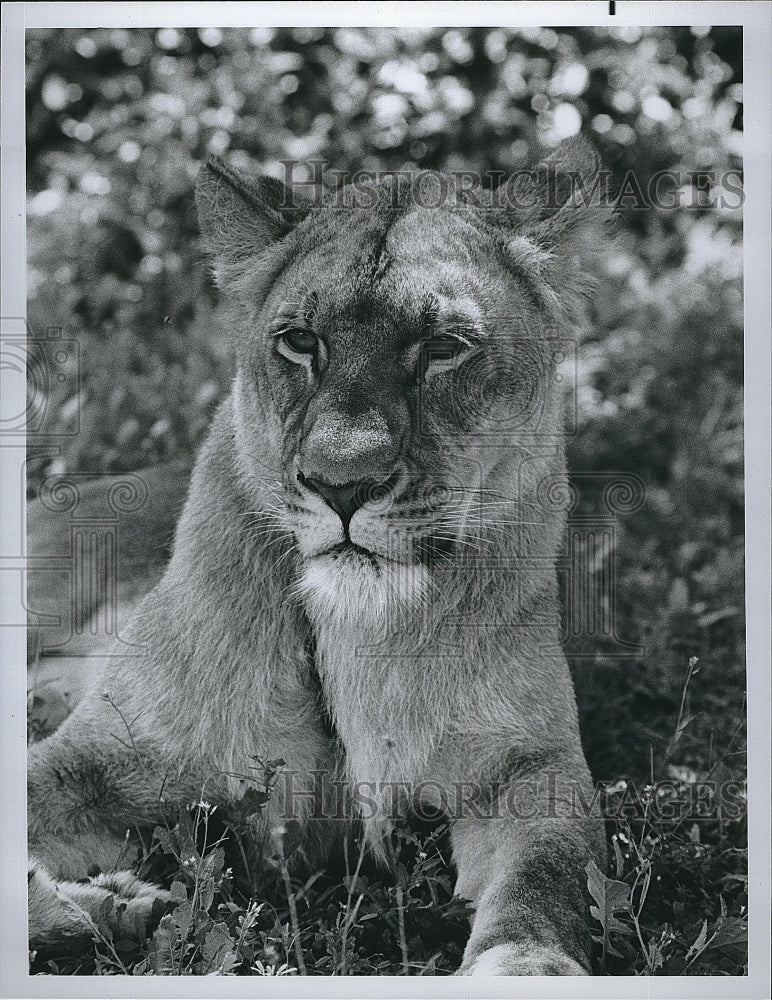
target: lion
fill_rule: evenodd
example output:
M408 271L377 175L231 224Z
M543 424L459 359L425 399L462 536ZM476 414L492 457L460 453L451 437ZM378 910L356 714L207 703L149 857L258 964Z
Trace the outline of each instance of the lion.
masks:
M86 693L56 732L29 748L30 943L39 948L78 934L77 908L93 914L110 895L143 921L164 892L127 870L127 840L161 822L166 805L205 798L225 806L244 795L249 760L283 759L293 781L264 808L265 829L296 817L308 852L323 857L348 822L359 823L376 854L395 816L430 809L449 818L457 894L471 901L474 913L460 975L585 975L591 971L591 937L585 887L587 862L606 863L602 820L585 807L593 789L580 741L574 692L560 642L556 559L564 529L564 508L545 499L565 481L561 393L555 387L556 345L580 323L593 257L602 243L607 212L589 196L600 165L591 147L577 138L493 193L432 172L374 178L306 200L277 180L241 172L214 158L201 169L196 194L201 228L228 311L225 325L235 347L235 379L198 457L166 570L143 570L159 543L138 512L131 559L142 591L123 643L101 659ZM326 807L340 778L352 792L344 823Z

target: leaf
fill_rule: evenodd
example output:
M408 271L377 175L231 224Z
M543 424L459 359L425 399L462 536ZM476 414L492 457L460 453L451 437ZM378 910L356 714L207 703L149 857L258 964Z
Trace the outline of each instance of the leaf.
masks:
M170 917L179 932L180 939L185 942L193 924L192 904L188 902L184 902L176 907L170 915Z
M148 958L156 975L161 975L171 969L175 952L176 936L176 930L174 922L169 915L163 917L153 935L149 949Z
M717 623L736 616L740 613L737 607L732 606L728 606L713 612L701 615L697 620L699 625L703 628L708 628Z
M215 924L207 933L202 946L202 955L208 971L223 974L228 974L238 962L234 949L234 943L224 924Z
M611 942L612 933L627 937L633 933L631 928L616 918L617 913L631 913L630 888L626 883L610 879L602 873L594 861L590 861L586 867L588 878L587 887L597 906L590 906L591 915L601 924L603 932L602 936L594 936L595 940L602 944L604 962L607 955L622 957L620 952L614 948Z
M708 931L708 921L704 919L702 926L696 939L687 952L686 957L687 962L695 958L705 950Z
M612 840L612 844L615 858L615 873L618 880L624 872L624 860L620 846L619 847L618 837L615 835Z
M197 857L198 853L196 841L196 829L189 813L183 812L180 816L179 820L174 830L179 846L179 850L181 858L192 857Z
M707 946L708 949L731 946L747 946L748 936L748 927L746 919L734 917L727 917L718 919L714 934Z
M718 883L731 882L737 882L746 887L747 890L748 878L747 874L741 873L728 873L720 878Z
M687 610L689 606L689 592L687 583L682 578L677 578L673 580L668 597L668 606L670 611Z
M238 806L244 816L248 816L256 814L262 811L264 805L270 798L270 793L252 787L248 787L238 804Z
M110 926L116 901L114 896L108 895L101 900L94 916L94 922L102 935L108 938L112 937Z
M685 715L679 722L671 742L671 747L675 747L678 743L686 730L696 717L695 715Z
M216 881L222 872L224 861L224 849L219 846L206 855L202 860L197 878L198 897L199 899L198 906L200 910L207 912L213 904L217 886Z
M647 965L650 972L654 972L664 964L665 956L660 942L656 941L651 941L647 946Z

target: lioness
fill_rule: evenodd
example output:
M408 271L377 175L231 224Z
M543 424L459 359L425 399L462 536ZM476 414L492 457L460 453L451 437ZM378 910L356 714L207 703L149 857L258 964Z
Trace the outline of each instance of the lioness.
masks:
M605 210L578 195L593 188L597 158L577 139L499 192L458 191L441 175L398 176L328 194L322 204L306 203L276 180L242 175L216 159L204 166L196 189L200 223L226 300L237 361L235 381L197 461L167 570L137 609L128 638L143 655L105 657L94 685L59 729L29 753L30 939L34 947L82 929L66 900L92 911L111 892L142 917L160 891L125 871L126 830L151 830L169 801L183 804L201 796L224 805L242 796L250 760L284 758L294 793L275 794L263 816L269 830L292 814L300 820L310 851L322 852L342 825L331 804L334 780L345 775L367 837L376 850L392 812L438 808L451 818L457 894L472 901L476 912L460 972L498 975L585 974L591 969L585 866L606 856L601 822L577 809L576 789L589 799L590 779L580 744L573 689L561 650L555 561L564 525L563 509L547 499L564 474L560 393L552 386L557 343L579 319L587 258L601 237Z

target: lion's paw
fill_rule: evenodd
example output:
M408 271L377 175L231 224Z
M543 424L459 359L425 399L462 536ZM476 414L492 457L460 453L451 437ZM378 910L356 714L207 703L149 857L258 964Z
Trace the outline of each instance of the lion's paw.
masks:
M526 951L514 944L501 944L481 952L471 963L465 963L456 975L493 976L584 976L588 974L587 969L570 957L556 948L546 947L532 948Z
M161 907L171 898L169 893L134 876L131 872L123 871L97 875L84 882L55 881L39 863L32 861L28 874L29 937L31 948L39 948L81 938L91 938L106 923L110 930L127 926L141 932L154 915L153 910Z

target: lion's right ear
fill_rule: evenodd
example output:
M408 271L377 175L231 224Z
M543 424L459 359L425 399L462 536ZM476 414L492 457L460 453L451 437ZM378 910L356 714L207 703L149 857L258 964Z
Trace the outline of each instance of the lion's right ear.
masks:
M213 259L216 279L223 289L234 292L249 279L250 272L256 279L276 255L275 248L308 211L281 181L271 177L251 176L231 167L217 157L210 157L201 169L196 182L196 202L201 233Z
M558 316L572 322L582 322L584 301L593 290L595 262L598 257L609 250L612 242L613 208L605 186L608 177L594 148L580 135L563 142L531 171L520 173L510 193L516 210L501 214L499 225L506 225L505 248L507 259L518 269L531 274L542 298Z

